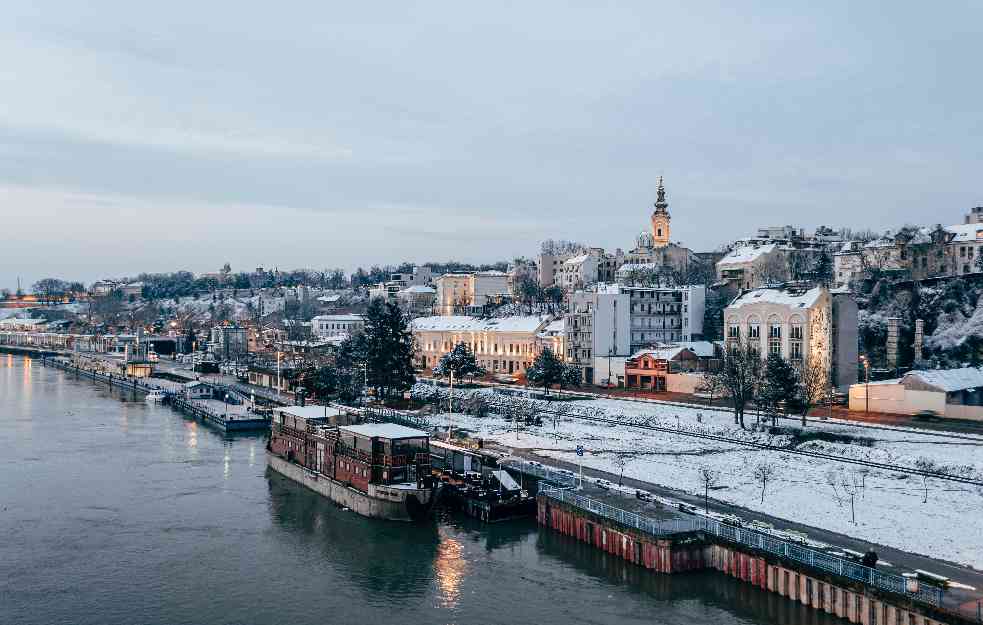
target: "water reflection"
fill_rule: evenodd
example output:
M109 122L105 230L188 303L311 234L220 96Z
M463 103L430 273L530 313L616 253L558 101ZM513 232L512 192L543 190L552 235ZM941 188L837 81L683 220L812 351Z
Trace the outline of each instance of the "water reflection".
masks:
M266 473L269 488L270 508L275 527L292 535L304 534L304 552L316 551L341 573L364 591L368 601L407 599L425 593L433 582L436 557L441 542L435 523L401 523L367 519L349 511L344 511L327 499L268 469Z
M705 572L669 575L657 574L555 532L541 531L537 540L537 549L545 555L606 583L625 586L642 595L646 595L658 601L698 601L708 607L757 623L809 625L832 625L841 622L836 618L809 608L796 601L792 601L717 572Z
M439 591L439 607L455 607L460 593L460 586L467 569L467 564L463 556L464 550L460 541L448 535L447 528L443 528L439 531L440 537L434 567L436 580Z

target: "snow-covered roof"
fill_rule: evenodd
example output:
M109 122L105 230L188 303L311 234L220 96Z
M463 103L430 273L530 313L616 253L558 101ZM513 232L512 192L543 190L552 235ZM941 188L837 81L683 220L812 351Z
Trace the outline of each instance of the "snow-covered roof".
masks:
M404 289L401 293L426 294L435 294L436 290L431 287L423 285L413 285Z
M321 296L317 298L318 301L328 303L335 302L340 300L340 295L336 294L328 295Z
M301 406L295 405L278 408L276 410L277 412L290 414L290 415L307 419L322 418L326 416L332 416L342 414L340 410L331 406L317 405L309 405Z
M752 262L760 257L777 249L777 244L772 243L770 244L755 246L740 246L735 248L720 260L717 264L718 267L732 265L743 264Z
M338 314L336 315L320 315L312 317L312 321L318 321L316 320L325 321L348 322L353 322L364 321L364 317L362 315L352 314Z
M576 256L572 257L564 261L564 264L569 265L577 265L581 264L587 260L591 256L588 254L583 254Z
M353 433L357 435L369 437L379 437L389 439L420 438L430 436L427 432L392 423L368 423L368 424L345 426L339 428L339 430Z
M519 332L537 332L544 324L547 318L536 316L515 316L498 318L484 319L468 316L452 316L441 316L423 317L412 320L411 324L414 331L438 331Z
M733 301L728 308L737 308L747 305L763 303L778 304L796 308L809 308L815 304L823 293L823 288L818 286L804 292L798 293L782 289L763 288L750 291L740 296Z
M947 226L944 229L954 235L952 242L965 242L983 240L983 224L977 223L962 224Z
M692 341L688 342L679 342L676 344L687 348L694 352L699 357L706 358L710 358L714 356L716 352L713 343L708 341Z
M540 334L542 336L555 336L564 334L565 330L565 320L562 318L551 322L544 328Z
M944 392L954 392L983 386L983 367L965 367L956 369L938 370L924 370L912 371L904 376L903 381L909 378L916 378L928 385L933 386Z
M637 358L644 355L648 355L657 360L662 360L671 361L684 352L691 351L686 347L678 345L672 345L668 346L640 350L633 355L632 358Z

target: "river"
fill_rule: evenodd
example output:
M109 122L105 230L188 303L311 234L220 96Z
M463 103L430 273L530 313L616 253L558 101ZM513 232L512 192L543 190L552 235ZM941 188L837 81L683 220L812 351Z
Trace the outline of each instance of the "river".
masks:
M485 526L465 518L442 515L430 523L409 525L363 519L265 469L265 436L226 436L171 410L17 356L0 354L0 623L14 625L217 624L517 624L826 624L840 621L713 572L671 576L656 575L555 534L539 530L533 521Z

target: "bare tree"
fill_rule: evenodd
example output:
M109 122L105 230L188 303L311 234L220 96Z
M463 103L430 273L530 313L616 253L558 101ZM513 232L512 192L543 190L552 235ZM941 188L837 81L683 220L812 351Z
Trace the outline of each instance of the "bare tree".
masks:
M763 260L757 272L761 284L772 284L783 283L789 279L789 265L786 257L786 253L781 251L777 251L770 254Z
M618 486L622 486L623 482L624 472L627 462L627 460L624 454L618 453L615 457L614 463L620 470Z
M775 469L774 465L768 462L761 462L754 468L754 478L761 483L761 501L763 504L768 482L771 481L775 473Z
M825 477L827 484L831 486L834 499L836 502L838 507L842 505L842 499L839 493L838 488L839 477L837 471L834 469L830 469L826 472Z
M829 371L818 359L810 357L800 366L799 375L802 405L801 425L805 427L809 410L814 406L820 403L828 393L830 388Z
M851 514L851 522L856 525L855 510L856 497L861 490L861 478L854 471L841 473L840 478L840 486L842 490L848 498L850 502Z
M706 465L701 465L698 470L700 480L704 487L705 493L705 511L708 512L708 491L717 484L720 477L720 472L712 469Z
M762 362L758 353L750 341L746 340L732 343L726 349L720 374L723 384L733 403L735 422L745 429L744 414L747 404L754 400L762 374Z
M915 463L915 467L919 470L925 472L936 472L937 468L935 464L932 460L925 457L919 457ZM922 473L921 480L923 492L923 503L927 503L930 484L930 476Z
M715 396L720 396L726 389L726 385L725 381L721 375L715 372L706 371L702 374L702 378L699 385L698 390L707 394L707 405L710 407Z

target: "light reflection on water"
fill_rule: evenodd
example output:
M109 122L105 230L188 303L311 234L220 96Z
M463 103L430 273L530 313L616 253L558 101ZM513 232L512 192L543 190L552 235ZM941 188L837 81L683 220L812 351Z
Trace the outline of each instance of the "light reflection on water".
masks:
M450 536L445 529L441 527L440 538L434 563L434 567L436 582L440 592L438 606L446 608L452 608L456 606L459 598L461 584L467 569L467 562L463 556L464 550L460 541Z

